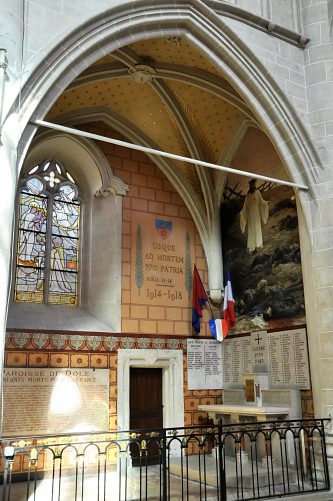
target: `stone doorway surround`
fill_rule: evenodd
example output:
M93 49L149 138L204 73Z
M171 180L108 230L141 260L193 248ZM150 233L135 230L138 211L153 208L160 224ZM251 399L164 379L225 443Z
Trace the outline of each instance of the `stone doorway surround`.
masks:
M167 428L184 426L184 408L183 385L183 352L179 350L127 349L118 349L118 385L117 412L118 430L129 430L130 426L130 401L129 397L130 371L130 367L143 368L162 368L162 390L163 412L163 426ZM147 388L147 398L149 398L149 388Z

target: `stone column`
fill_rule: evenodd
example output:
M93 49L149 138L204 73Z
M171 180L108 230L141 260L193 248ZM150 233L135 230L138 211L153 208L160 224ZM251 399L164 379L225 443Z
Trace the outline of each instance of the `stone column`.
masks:
M217 207L211 221L209 247L209 255L207 256L208 270L208 281L209 293L211 300L215 303L219 303L222 301L223 279L223 268L222 251L221 230L220 211Z
M15 152L6 139L6 134L2 134L2 140L0 146L1 183L2 187L0 199L0 274L1 278L0 283L0 368L2 372L4 356L5 340L7 314L8 298L12 276L11 271L11 255L14 215L14 206L16 182L16 166L15 162L16 158ZM2 377L0 380L0 391L2 387Z
M333 44L329 13L330 1L313 0L312 2L302 2L303 7L302 12L305 34L311 39L304 53L305 61L305 73L307 89L310 134L320 157L321 165L314 166L312 191L314 199L310 204L311 220L310 237L307 256L311 259L305 265L305 274L307 317L315 414L318 418L333 415L333 192L332 188L333 174L333 62ZM330 473L333 473L333 434L330 426L326 428L327 438L327 449Z
M3 81L3 99L0 95L3 105L1 111L2 123L0 149L1 182L0 211L0 337L0 369L2 370L4 355L4 351L8 300L10 283L12 278L11 267L11 255L14 214L14 208L17 174L16 155L19 133L18 122L8 120L6 115L18 92L22 62L22 36L23 2L19 0L14 0L9 3L5 0L0 0L0 44L2 55L6 52L6 59L1 58L1 65ZM0 383L0 390L2 387L2 377Z

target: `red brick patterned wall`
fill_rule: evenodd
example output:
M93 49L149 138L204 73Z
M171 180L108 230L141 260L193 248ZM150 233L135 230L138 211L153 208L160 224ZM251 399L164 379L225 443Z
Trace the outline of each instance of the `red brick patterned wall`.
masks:
M189 301L188 307L178 308L168 304L163 306L139 305L131 304L131 224L132 212L142 212L144 218L145 214L152 214L168 218L176 217L184 220L184 225L192 219L190 213L179 195L162 172L147 155L141 152L105 143L98 143L98 147L102 150L108 160L115 175L123 180L130 188L128 193L123 199L123 231L122 254L122 333L162 334L192 336L191 317L191 302ZM205 287L207 288L207 267L198 233L195 232L195 262ZM88 128L88 130L102 135L124 140L124 138L101 123ZM207 322L209 318L209 311L205 308L201 336L210 336Z
M56 353L39 351L27 352L23 350L21 351L6 351L5 364L7 367L60 368L109 368L110 398L109 402L110 416L109 422L110 430L117 430L117 367L118 361L117 352L105 353L58 352ZM190 426L198 424L204 424L207 418L206 413L198 411L198 404L217 404L222 403L222 394L221 390L188 390L187 383L187 357L185 351L183 357L184 397L185 425Z

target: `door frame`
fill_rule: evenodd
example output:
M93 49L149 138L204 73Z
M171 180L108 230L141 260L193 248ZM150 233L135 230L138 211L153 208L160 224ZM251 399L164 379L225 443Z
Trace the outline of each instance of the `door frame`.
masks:
M130 426L130 396L129 392L130 378L130 367L145 368L162 368L162 393L163 415L163 426L167 428L184 426L184 403L183 380L183 354L182 350L132 349L118 349L118 386L117 413L118 431L129 430Z

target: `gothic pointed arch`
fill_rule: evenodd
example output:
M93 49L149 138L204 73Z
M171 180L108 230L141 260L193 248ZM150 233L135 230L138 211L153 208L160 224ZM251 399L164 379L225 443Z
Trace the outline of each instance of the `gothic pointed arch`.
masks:
M200 50L210 61L220 69L222 74L243 98L271 139L285 164L293 180L311 185L314 181L311 172L320 163L310 139L301 122L291 105L282 94L278 86L265 70L262 64L251 51L239 38L235 39L234 32L208 7L196 0L187 0L180 9L175 10L173 6L164 0L153 5L147 0L135 6L130 2L119 8L112 8L104 14L94 18L77 31L72 33L48 55L47 70L43 63L37 68L23 88L21 102L24 129L21 146L20 166L29 144L36 130L36 126L32 123L35 119L42 118L55 100L74 78L101 56L101 46L104 53L109 53L133 41L168 35L184 37ZM307 205L311 198L311 194L301 194L301 202L304 206L306 218L308 218ZM38 95L42 99L33 99Z

